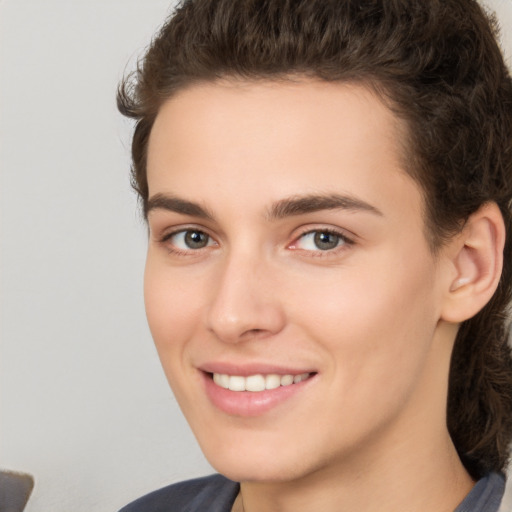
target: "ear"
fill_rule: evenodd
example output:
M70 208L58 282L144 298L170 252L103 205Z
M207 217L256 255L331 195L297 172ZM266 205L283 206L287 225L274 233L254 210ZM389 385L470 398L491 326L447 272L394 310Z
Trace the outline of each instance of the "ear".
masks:
M450 270L446 281L445 292L445 299L442 307L441 318L447 322L460 323L476 315L487 303L493 295L498 285L501 275L503 263L503 252L505 240L505 228L502 215L496 203L486 203L476 212L469 217L461 233L448 243L449 265Z

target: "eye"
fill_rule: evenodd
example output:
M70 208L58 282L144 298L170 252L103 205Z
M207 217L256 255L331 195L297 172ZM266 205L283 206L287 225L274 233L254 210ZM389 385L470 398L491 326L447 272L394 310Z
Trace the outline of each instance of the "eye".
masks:
M340 233L327 230L317 230L313 231L310 231L300 236L291 246L292 249L298 249L310 251L327 251L332 250L344 245L353 243L353 242Z
M162 240L171 244L173 248L181 251L196 250L211 246L216 245L213 239L207 234L199 230L191 229L171 233Z

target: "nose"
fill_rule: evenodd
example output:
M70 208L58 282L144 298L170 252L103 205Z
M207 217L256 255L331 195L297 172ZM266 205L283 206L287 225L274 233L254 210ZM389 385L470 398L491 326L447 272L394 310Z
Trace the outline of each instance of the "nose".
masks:
M276 334L282 330L285 324L285 315L279 292L276 288L275 271L270 264L266 264L263 260L246 255L233 255L222 262L216 272L214 286L212 290L212 298L207 313L207 328L220 340L227 343L237 343L253 339L266 338Z

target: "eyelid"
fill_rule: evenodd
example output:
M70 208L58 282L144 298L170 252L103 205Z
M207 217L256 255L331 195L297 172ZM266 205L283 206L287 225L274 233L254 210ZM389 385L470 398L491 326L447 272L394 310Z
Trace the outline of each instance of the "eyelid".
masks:
M150 233L155 240L161 238L172 231L178 231L181 229L197 229L208 233L210 229L210 222L206 219L204 219L190 215L180 213L158 208L149 212L147 218L147 223Z
M345 229L328 225L308 225L298 228L298 233L294 234L292 241L287 245L287 249L299 251L317 256L322 256L326 257L345 250L356 243L357 235ZM219 245L215 236L211 234L210 230L202 225L192 224L183 224L162 229L160 233L155 230L154 237L155 242L165 247L170 253L174 253L180 255L198 255L204 251ZM328 233L340 238L342 244L330 249L305 249L297 246L299 240L309 234L315 233ZM209 237L209 242L205 247L195 248L180 248L168 242L172 237L188 231L195 231L203 233Z
M349 235L346 230L337 227L327 226L308 226L301 229L301 230L298 234L294 236L293 241L288 246L289 249L294 250L315 253L315 255L328 255L347 248L347 247L356 244L355 235ZM314 233L325 233L334 235L340 238L343 243L342 244L331 249L322 250L320 248L316 250L308 249L304 249L295 246L301 238Z
M155 236L155 241L163 246L171 253L182 255L195 255L211 248L219 245L216 239L207 229L202 226L192 225L182 225L178 226L175 226L169 229L162 231L164 232ZM175 236L187 232L198 232L206 235L209 239L208 243L205 247L195 248L180 248L169 242Z
M167 240L176 234L188 231L195 231L199 232L204 233L210 237L215 238L213 236L207 228L203 226L195 224L179 224L181 225L168 226L164 228L158 230L154 230L154 239L162 242Z

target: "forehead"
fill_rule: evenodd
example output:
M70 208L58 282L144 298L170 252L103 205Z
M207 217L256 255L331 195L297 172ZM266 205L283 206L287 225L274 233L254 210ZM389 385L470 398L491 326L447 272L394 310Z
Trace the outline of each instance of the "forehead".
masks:
M197 84L180 91L163 104L155 121L150 139L149 155L161 133L167 146L173 142L173 136L188 139L191 143L200 136L203 140L202 149L207 150L220 146L228 136L232 141L233 149L266 144L268 148L279 145L283 150L291 149L296 153L300 152L301 147L287 145L306 139L325 147L332 144L342 146L356 141L363 142L368 146L384 143L398 158L402 153L401 148L406 130L405 124L391 112L370 88L358 83L341 83L299 78L290 78L277 81L250 81L239 79L227 79ZM252 138L257 132L268 135L266 142L262 137ZM273 136L279 132L280 136L276 141Z
M248 208L256 195L262 204L278 200L285 196L316 193L339 193L360 196L378 208L383 201L412 200L416 210L421 202L420 191L405 170L402 146L405 127L369 88L356 84L344 84L305 80L270 82L254 82L234 80L191 86L168 100L160 109L150 137L147 162L149 195L166 193L192 199L191 195L202 195L205 201L227 201L235 207ZM404 187L413 190L404 198Z

